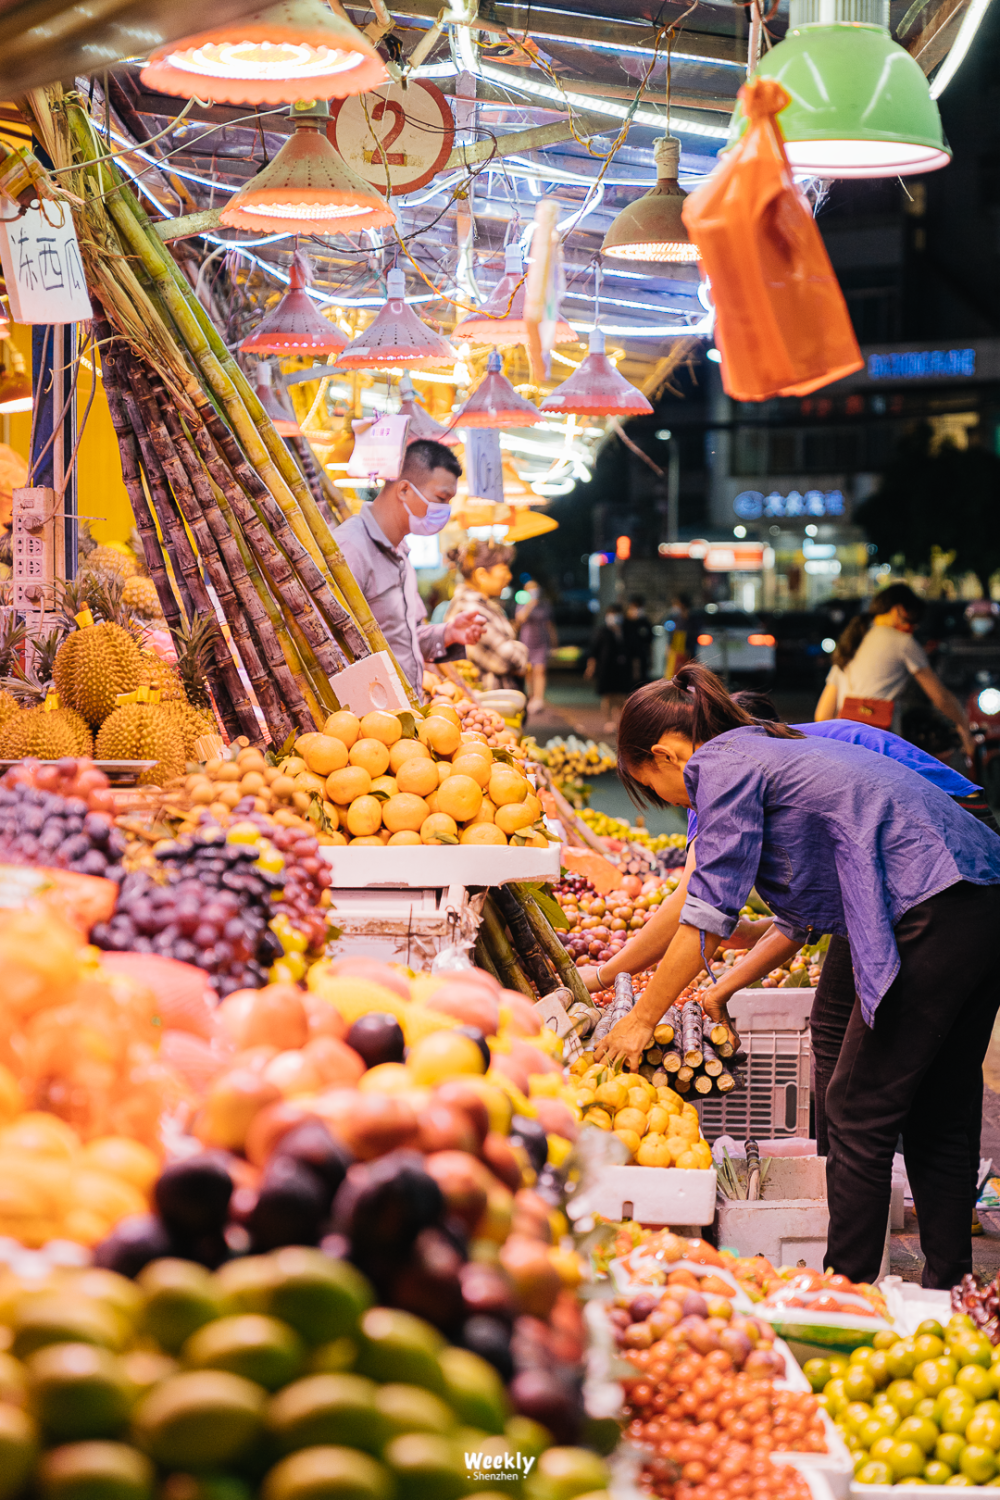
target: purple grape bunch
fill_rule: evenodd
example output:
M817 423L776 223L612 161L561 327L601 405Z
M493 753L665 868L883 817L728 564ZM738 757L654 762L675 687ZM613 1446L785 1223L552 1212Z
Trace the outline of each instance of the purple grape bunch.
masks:
M80 874L121 880L125 840L108 813L91 810L82 796L63 796L22 781L14 785L0 784L0 861L62 868Z
M283 883L280 875L254 867L261 851L254 845L227 843L224 831L213 826L160 848L156 856L160 869L155 875L144 871L128 872L122 880L116 909L110 920L94 927L90 940L101 949L154 953L203 967L220 998L241 988L260 988L268 982L267 970L282 953L281 943L268 926L272 913L271 893Z

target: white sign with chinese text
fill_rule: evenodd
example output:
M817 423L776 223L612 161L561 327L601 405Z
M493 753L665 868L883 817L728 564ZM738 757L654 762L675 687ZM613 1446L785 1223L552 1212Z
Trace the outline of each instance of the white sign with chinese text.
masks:
M504 500L503 483L502 456L498 430L493 428L474 428L466 430L466 440L465 453L469 499L485 501L502 504Z
M373 421L365 420L353 421L352 426L355 436L355 443L348 463L347 474L352 477L368 477L392 480L398 478L401 471L410 419L408 415L393 414L380 416Z
M23 324L65 324L91 319L93 315L72 215L67 204L43 200L37 208L28 208L21 217L11 221L0 221L0 254L13 320Z

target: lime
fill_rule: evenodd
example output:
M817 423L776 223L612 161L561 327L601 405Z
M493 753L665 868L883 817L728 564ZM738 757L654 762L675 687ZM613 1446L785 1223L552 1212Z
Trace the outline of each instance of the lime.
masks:
M945 1344L943 1339L931 1334L924 1334L916 1337L914 1341L914 1350L918 1363L939 1358L945 1353Z
M455 1347L448 1347L441 1351L440 1362L444 1376L446 1398L461 1420L492 1434L503 1433L508 1407L504 1385L493 1366L473 1352Z
M925 1455L933 1451L940 1435L937 1427L933 1422L914 1415L904 1419L896 1430L894 1435L897 1442L915 1442L921 1448Z
M860 1425L857 1434L858 1439L862 1447L867 1450L880 1438L892 1436L894 1428L877 1414L873 1415Z
M98 1301L117 1312L129 1330L134 1324L141 1310L142 1297L135 1283L124 1276L106 1269L95 1267L89 1267L73 1276L69 1284L75 1296L85 1299Z
M949 1353L959 1361L960 1365L977 1364L988 1370L992 1364L993 1346L988 1338L978 1333L965 1333L949 1341Z
M989 1408L993 1403L983 1403L982 1407L977 1407L966 1429L965 1436L967 1442L987 1447L996 1452L1000 1447L1000 1417Z
M945 1340L945 1331L941 1324L935 1319L926 1319L917 1328L915 1337L919 1337L925 1335L929 1335Z
M971 1402L961 1402L955 1401L947 1404L942 1412L939 1423L942 1433L959 1434L964 1434L972 1418L975 1408Z
M268 1472L261 1487L261 1500L391 1500L394 1488L391 1474L372 1458L347 1447L333 1446L316 1446L304 1449L283 1459Z
M938 1460L934 1459L929 1461L924 1470L923 1478L930 1484L942 1485L952 1476L953 1471L949 1465Z
M883 1400L876 1402L873 1408L873 1415L884 1424L888 1432L894 1432L903 1419L896 1407L889 1402Z
M525 1458L531 1457L538 1458L551 1445L551 1438L547 1430L531 1418L518 1414L508 1420L505 1431L508 1439Z
M231 1475L215 1475L203 1476L175 1472L167 1477L160 1490L160 1500L252 1500L250 1488L244 1480Z
M914 1340L900 1340L892 1345L886 1352L888 1368L893 1379L907 1378L912 1375L918 1362L914 1349Z
M219 1316L220 1307L218 1294L212 1277L204 1268L191 1262L174 1259L163 1259L147 1265L138 1277L138 1285L145 1296L139 1326L169 1353L176 1353L190 1336L199 1328Z
M399 1500L458 1500L467 1493L472 1482L465 1468L464 1456L454 1444L444 1437L428 1434L405 1434L396 1438L387 1445L384 1456L397 1481ZM595 1455L587 1455L599 1463Z
M893 1380L887 1389L886 1396L904 1417L912 1414L917 1405L924 1397L926 1393L915 1381L904 1379Z
M361 1338L356 1365L358 1372L380 1381L398 1380L428 1388L440 1394L444 1393L444 1381L439 1358L444 1342L440 1333L427 1322L404 1311L382 1307L370 1308L363 1316L360 1325Z
M959 1473L954 1475L946 1481L946 1487L971 1487L974 1483L966 1475Z
M9 1354L0 1351L0 1402L23 1407L27 1399L27 1382L26 1373L21 1362Z
M92 1441L69 1444L52 1449L43 1456L37 1471L38 1488L43 1500L150 1500L153 1491L154 1469L147 1457L132 1447L120 1443Z
M993 1450L984 1446L968 1443L959 1460L959 1470L975 1484L984 1484L997 1475L998 1468L997 1457Z
M851 1402L870 1402L875 1392L875 1382L863 1367L855 1366L849 1369L843 1380L845 1394Z
M998 1385L997 1377L992 1368L988 1369L975 1363L962 1366L955 1378L955 1385L964 1391L977 1403L991 1399L997 1393Z
M845 1373L848 1366L848 1361L843 1355L829 1355L828 1360L832 1373L834 1377L841 1377Z
M283 1319L311 1346L321 1345L353 1332L361 1316L374 1302L374 1293L368 1280L348 1262L330 1258L318 1250L304 1247L288 1247L271 1256L275 1277L267 1309L273 1316Z
M862 1402L851 1402L842 1413L839 1420L839 1425L847 1432L853 1435L857 1435L861 1427L873 1414L872 1407Z
M35 1462L38 1449L38 1439L35 1423L31 1417L19 1407L0 1402L0 1500L6 1500L21 1490Z
M101 1304L53 1294L35 1296L22 1300L14 1310L12 1318L13 1340L10 1352L20 1360L48 1344L65 1343L87 1343L110 1349L120 1348L123 1341L122 1324L118 1314Z
M138 1395L143 1394L161 1381L179 1370L177 1360L153 1350L137 1349L120 1356L120 1364Z
M814 1358L805 1362L803 1366L803 1372L808 1380L813 1391L817 1394L822 1391L827 1384L832 1378L832 1373L829 1361L821 1358Z
M896 1481L909 1477L921 1476L927 1460L925 1452L917 1443L910 1441L895 1442L889 1461Z
M898 1335L890 1329L880 1331L874 1335L872 1342L874 1349L881 1351L886 1351L894 1345L898 1340Z
M585 1449L573 1447L551 1447L539 1458L536 1472L532 1477L532 1488L540 1500L573 1500L595 1490L604 1490L608 1481L607 1469L602 1460Z
M885 1388L890 1382L892 1376L889 1370L887 1356L884 1351L875 1351L865 1367L868 1374L875 1384L876 1389Z
M274 1257L259 1255L239 1258L224 1264L215 1274L214 1278L224 1313L265 1313L269 1311L270 1299L277 1273Z
M871 1346L863 1345L853 1350L848 1359L848 1366L867 1366L870 1360L874 1357L875 1351Z
M848 1403L848 1399L844 1390L844 1383L842 1378L836 1376L828 1382L823 1393L826 1401L826 1408L831 1415L835 1417L841 1413Z
M945 1336L948 1341L963 1332L977 1332L975 1323L968 1314L953 1313L946 1326Z
M945 1359L924 1361L916 1365L913 1371L913 1380L924 1395L937 1396L953 1382L953 1375Z
M893 1484L893 1472L887 1463L868 1459L860 1465L855 1474L856 1481L860 1484L879 1485L884 1486Z
M941 1436L935 1446L934 1453L935 1458L950 1465L954 1469L958 1469L960 1456L966 1446L964 1438L956 1434L948 1433Z
M355 1447L377 1455L394 1429L375 1405L379 1390L372 1380L350 1374L318 1374L296 1381L274 1396L268 1406L265 1419L268 1431L279 1454L315 1446L340 1446Z
M914 1415L935 1420L936 1406L937 1404L934 1398L926 1397L919 1401L914 1409L913 1414Z
M181 1355L184 1362L193 1368L227 1370L274 1391L285 1385L300 1374L306 1353L302 1341L292 1328L275 1318L258 1314L237 1314L218 1319L200 1328L184 1344Z
M68 1343L49 1345L37 1351L28 1361L31 1409L47 1434L60 1441L116 1436L125 1425L136 1394L122 1361L109 1351L89 1344Z
M439 1435L449 1435L454 1433L456 1421L454 1412L442 1399L422 1387L392 1383L380 1388L375 1399L377 1408L387 1424L391 1438L409 1432L420 1432Z
M225 1371L191 1371L172 1376L153 1389L141 1400L133 1416L133 1431L139 1444L159 1461L176 1469L202 1469L223 1466L241 1457L251 1448L260 1430L266 1394L262 1388L238 1376Z

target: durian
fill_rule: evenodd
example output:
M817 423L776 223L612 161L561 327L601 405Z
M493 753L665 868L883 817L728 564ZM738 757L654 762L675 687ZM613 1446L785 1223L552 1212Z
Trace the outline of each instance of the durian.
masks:
M21 706L13 695L5 690L0 690L0 728L4 727L13 716L20 711Z
M91 754L93 744L86 722L73 710L64 708L48 711L41 705L28 709L20 710L0 728L0 760L18 760L27 757L36 757L43 760L54 760Z
M160 785L183 773L186 761L185 738L172 710L161 705L135 703L118 706L102 724L96 739L95 758L99 760L151 760L158 763L139 777L139 784Z
M161 702L187 703L185 691L177 670L173 665L164 662L156 653L140 648L140 663L139 685L159 688Z
M76 710L93 726L99 725L115 710L117 695L134 691L140 685L142 662L138 645L125 629L110 622L84 626L68 635L56 654L53 671L54 686L63 704Z
M135 576L138 571L134 558L127 552L112 544L99 543L85 556L85 570L98 574L107 573L125 579Z
M211 714L194 708L186 703L172 701L161 704L164 713L181 731L184 741L185 759L190 759L194 753L194 743L201 735L218 733L217 726Z
M145 619L158 619L163 615L155 584L151 578L136 574L126 580L122 593L122 604L128 610L133 611Z

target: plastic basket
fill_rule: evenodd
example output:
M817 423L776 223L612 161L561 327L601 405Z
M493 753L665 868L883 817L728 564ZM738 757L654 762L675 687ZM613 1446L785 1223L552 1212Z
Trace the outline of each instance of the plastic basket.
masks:
M732 997L729 1008L747 1054L744 1084L727 1095L708 1098L698 1103L703 1135L710 1144L723 1134L742 1140L752 1136L757 1140L809 1135L811 1051L808 1017L815 991L814 990L742 990Z

